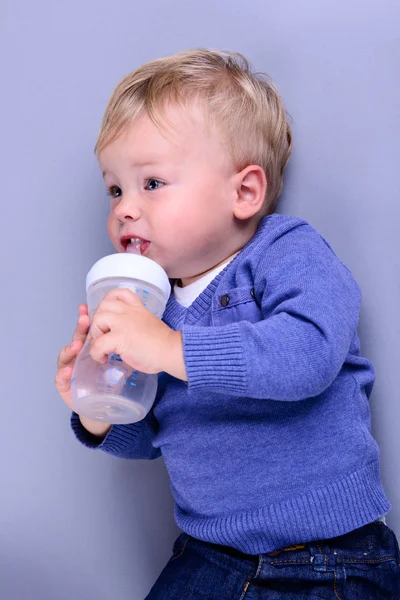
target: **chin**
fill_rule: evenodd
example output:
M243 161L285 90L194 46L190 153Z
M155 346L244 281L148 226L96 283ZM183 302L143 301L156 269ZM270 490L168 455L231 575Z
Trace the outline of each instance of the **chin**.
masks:
M162 267L167 274L168 278L172 278L170 274L168 266L163 262L163 260L156 257L145 255L146 257L152 260Z
M180 279L181 277L175 269L171 268L170 268L166 265L162 264L162 262L159 262L160 265L165 271L166 272L169 279Z

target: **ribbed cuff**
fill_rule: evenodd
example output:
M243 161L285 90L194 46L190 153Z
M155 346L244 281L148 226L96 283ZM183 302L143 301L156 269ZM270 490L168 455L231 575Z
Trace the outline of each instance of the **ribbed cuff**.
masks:
M108 436L111 430L107 434L105 438L100 437L94 435L84 428L81 422L78 413L72 412L70 421L71 427L74 433L76 438L85 446L89 448L94 449L99 448Z
M100 449L116 456L125 456L132 451L132 447L136 442L138 435L139 423L135 428L135 424L112 426L104 438L101 438L92 434L84 428L79 418L79 415L73 412L71 418L71 426L77 439L84 445L89 448L96 449Z
M184 358L188 380L188 391L211 389L215 391L222 392L244 393L246 389L246 367L239 325L235 323L228 326L216 327L205 327L185 325L182 330Z

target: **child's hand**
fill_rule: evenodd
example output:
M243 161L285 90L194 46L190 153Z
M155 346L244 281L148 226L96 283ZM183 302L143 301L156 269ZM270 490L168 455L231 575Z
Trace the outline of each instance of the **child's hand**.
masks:
M71 394L71 380L73 369L77 356L83 347L87 337L90 323L87 304L83 304L78 307L79 315L77 325L72 339L72 343L63 348L58 356L57 365L58 369L55 379L55 383L58 391L61 397L70 409L74 410ZM82 424L88 431L97 436L104 437L111 427L109 424L92 420L86 417L80 416L80 420Z
M79 305L79 316L75 332L73 333L72 343L62 349L58 357L57 364L58 370L55 379L55 385L61 397L68 406L73 409L71 394L71 380L73 368L77 357L85 342L89 326L88 308L86 304Z
M148 374L153 374L164 371L178 378L186 380L186 373L183 356L182 338L181 333L171 329L145 307L139 297L128 289L119 288L108 293L99 305L92 319L89 337L91 344L90 354L93 359L99 362L106 362L108 353L118 353L124 362L133 368Z

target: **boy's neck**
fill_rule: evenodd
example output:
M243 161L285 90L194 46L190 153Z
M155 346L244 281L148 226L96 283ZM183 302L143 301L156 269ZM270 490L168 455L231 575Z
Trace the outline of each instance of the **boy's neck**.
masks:
M212 267L203 272L197 274L193 276L174 280L179 287L185 287L193 283L206 275L215 269L230 262L242 249L254 235L258 228L262 219L262 215L257 215L252 218L245 221L237 221L238 225L237 229L236 244L230 247L231 251L236 246L237 249L231 254Z
M241 250L235 252L218 263L211 268L207 270L192 277L187 277L183 279L177 279L175 284L181 287L185 287L193 283L199 279L203 277L218 267L226 264L232 260Z

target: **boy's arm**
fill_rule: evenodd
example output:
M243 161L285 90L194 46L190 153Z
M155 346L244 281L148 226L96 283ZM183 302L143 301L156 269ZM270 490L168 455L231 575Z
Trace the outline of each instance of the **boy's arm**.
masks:
M336 378L346 358L357 327L361 297L360 290L348 269L344 266L317 232L303 228L299 228L277 240L256 266L254 291L256 300L262 308L263 320L253 324L245 320L218 327L184 326L182 331L183 353L189 392L210 390L246 397L292 401L305 399L321 394Z
M88 448L99 449L118 457L130 459L155 459L161 455L160 450L152 445L152 441L154 437L156 428L156 421L151 410L142 421L136 423L124 425L113 425L104 437L94 435L84 428L77 414L74 411L71 416L71 426L77 439Z
M89 448L98 449L118 457L130 459L155 459L162 455L159 449L153 446L153 441L158 429L158 423L151 409L144 419L135 423L123 425L112 425L107 433L101 436L95 435L87 430L82 424L79 415L72 411L71 418L71 426L77 439L84 445ZM161 373L158 378L158 386L154 406L164 393L167 377Z

